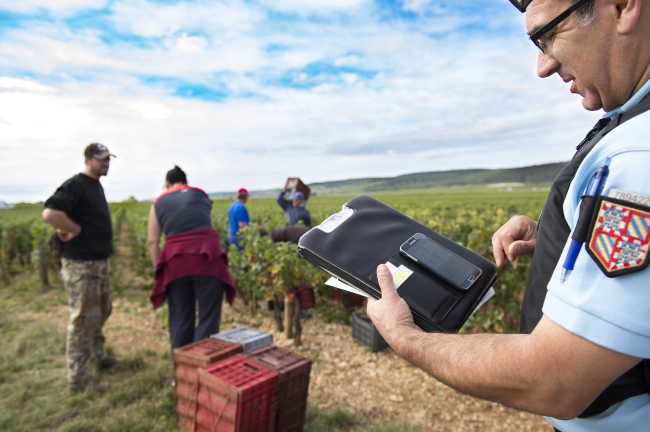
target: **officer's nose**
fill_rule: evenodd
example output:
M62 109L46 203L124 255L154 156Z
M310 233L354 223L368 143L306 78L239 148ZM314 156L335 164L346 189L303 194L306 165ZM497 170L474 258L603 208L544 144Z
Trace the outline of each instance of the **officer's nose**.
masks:
M549 53L545 54L540 52L538 57L537 72L539 77L542 78L550 77L551 76L558 71L558 69L561 65L554 56L550 55Z

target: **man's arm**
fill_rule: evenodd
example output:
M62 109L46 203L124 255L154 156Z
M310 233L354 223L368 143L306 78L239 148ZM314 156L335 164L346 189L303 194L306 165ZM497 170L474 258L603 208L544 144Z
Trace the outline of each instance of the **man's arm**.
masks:
M492 239L493 251L497 266L502 266L515 261L517 256L526 255L533 257L536 244L538 223L525 216L515 216L494 234Z
M62 242L68 242L81 234L82 227L70 219L65 212L49 208L45 208L42 214L43 220L54 228L63 231L67 231L67 235L62 235L59 231L58 235Z
M290 203L284 200L284 191L285 190L281 191L276 200L276 201L281 208L285 211L289 208L290 204Z
M250 223L250 217L247 210L245 206L241 206L237 209L236 214L236 220L238 221L238 225L240 229L246 228Z
M376 301L369 299L368 313L377 328L396 353L427 372L440 381L459 391L477 397L497 402L523 410L560 419L571 419L582 413L589 405L610 383L642 360L604 348L570 332L544 317L531 335L501 335L479 334L474 335L428 334L415 325L408 305L397 293L389 270L383 265L378 268L378 277L382 291L382 300Z
M155 267L160 253L160 239L162 232L162 228L158 220L154 205L152 205L149 215L148 222L148 248L153 266Z

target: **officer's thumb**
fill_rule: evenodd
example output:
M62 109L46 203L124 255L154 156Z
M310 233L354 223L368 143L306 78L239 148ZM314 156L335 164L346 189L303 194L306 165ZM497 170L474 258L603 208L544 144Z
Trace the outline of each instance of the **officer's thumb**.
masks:
M378 280L381 288L382 294L382 298L391 298L398 295L395 286L392 274L386 265L382 264L383 265L378 266L377 273Z
M516 241L511 244L510 249L511 255L518 256L526 255L530 255L534 253L535 245L536 242L534 241Z

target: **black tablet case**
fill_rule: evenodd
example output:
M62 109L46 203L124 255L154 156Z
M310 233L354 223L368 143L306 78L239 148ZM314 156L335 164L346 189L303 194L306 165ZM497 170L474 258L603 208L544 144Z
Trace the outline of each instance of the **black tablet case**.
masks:
M347 284L357 288L376 299L380 298L381 294L376 275L377 266L390 261L398 268L402 263L414 273L399 287L398 292L411 308L415 323L427 332L458 332L496 280L496 266L489 260L441 235L372 197L359 195L346 204L356 212L330 233L317 228L311 230L300 239L298 253L303 258ZM422 233L482 270L480 278L465 292L458 290L400 253L400 246L415 233Z

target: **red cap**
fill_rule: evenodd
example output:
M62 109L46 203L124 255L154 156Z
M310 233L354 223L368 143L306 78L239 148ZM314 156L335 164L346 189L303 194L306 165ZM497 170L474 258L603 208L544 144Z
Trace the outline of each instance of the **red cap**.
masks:
M239 194L244 194L249 195L248 190L244 188L240 188L237 192Z

